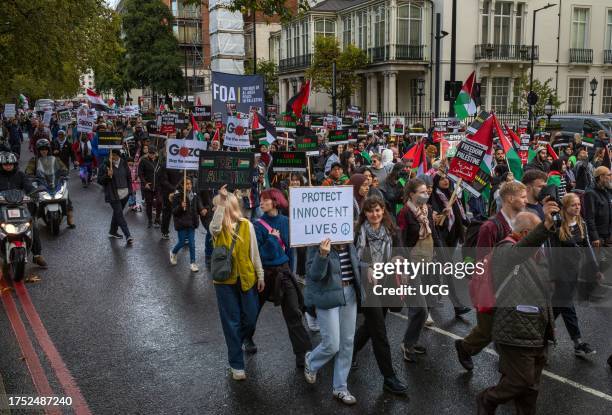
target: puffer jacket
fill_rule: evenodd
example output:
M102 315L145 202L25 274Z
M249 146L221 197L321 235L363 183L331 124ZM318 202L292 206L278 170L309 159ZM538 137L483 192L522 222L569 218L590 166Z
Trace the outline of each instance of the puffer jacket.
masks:
M492 338L497 343L511 346L524 347L542 347L546 345L548 340L554 340L554 322L548 280L548 269L546 257L538 252L543 243L555 233L548 231L541 222L535 229L517 243L505 240L494 248L492 260L493 266L493 280L497 297L493 323ZM538 307L538 312L530 313L518 310L519 306Z
M200 200L197 194L193 193L186 198L187 206L186 210L182 209L183 194L182 189L176 191L173 195L173 210L174 226L176 231L183 229L197 228L199 224L199 218L202 207Z
M321 256L319 252L319 246L312 246L307 249L306 278L306 284L304 290L304 302L306 307L315 307L321 309L331 309L337 307L346 305L342 283L340 260L339 254L332 248L330 252L326 257ZM354 274L354 281L353 286L356 291L358 306L365 295L361 285L360 270L360 263L354 246L351 243L348 247Z

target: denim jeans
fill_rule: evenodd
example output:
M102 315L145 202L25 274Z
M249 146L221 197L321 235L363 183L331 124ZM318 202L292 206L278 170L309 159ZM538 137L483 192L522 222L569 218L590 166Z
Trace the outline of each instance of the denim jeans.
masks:
M110 228L110 234L117 234L118 227L120 227L125 237L128 238L131 236L127 223L123 214L123 210L127 203L129 197L124 197L126 198L120 200L116 200L109 202L113 211L113 213Z
M206 264L210 264L213 250L213 243L210 231L207 230L205 238L205 262Z
M330 309L317 309L317 317L320 328L321 343L310 353L307 364L312 371L316 372L329 361L334 359L333 391L347 391L347 382L352 360L354 339L357 311L356 293L354 285L344 286L344 294L346 301L346 305Z
M219 312L225 339L228 351L228 359L230 367L237 370L244 370L245 366L242 348L242 344L247 334L253 331L255 326L259 307L258 295L256 285L246 292L243 292L240 287L240 280L235 284L214 284Z
M91 181L93 171L92 164L92 162L81 165L80 168L79 173L81 180L83 184L92 182Z
M176 246L172 250L173 254L177 254L181 248L183 248L185 244L185 240L188 240L190 259L190 263L195 263L196 258L195 257L195 228L187 228L178 230L178 240Z

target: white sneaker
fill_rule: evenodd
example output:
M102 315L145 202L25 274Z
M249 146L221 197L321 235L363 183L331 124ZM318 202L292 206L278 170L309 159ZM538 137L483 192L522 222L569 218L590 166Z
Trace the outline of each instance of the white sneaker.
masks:
M196 263L191 263L190 268L192 272L198 272L199 270L199 268Z
M434 324L434 320L432 319L430 314L428 312L428 316L427 319L425 323L425 326L433 326Z
M170 255L170 261L171 265L176 265L177 263L177 254L174 254L171 250Z
M245 380L246 378L246 374L244 370L241 370L230 368L233 380L238 380L236 381Z
M333 391L333 397L337 399L343 403L347 405L353 405L357 403L357 401L355 397L348 391Z
M317 373L310 370L309 364L308 363L308 359L311 353L312 352L307 352L305 355L305 360L304 375L307 383L312 384L316 383L316 381Z
M310 314L306 312L305 314L307 323L309 330L310 330L314 332L318 332L320 331L320 327L316 318L316 317L311 316Z

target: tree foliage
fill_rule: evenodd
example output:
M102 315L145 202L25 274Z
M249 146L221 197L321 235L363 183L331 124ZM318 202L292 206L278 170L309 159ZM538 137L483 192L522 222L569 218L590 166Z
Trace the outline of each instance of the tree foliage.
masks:
M149 87L153 90L168 96L168 94L183 95L185 87L185 82L181 65L181 57L178 42L172 31L173 17L169 8L160 0L127 0L125 4L125 12L122 23L126 53L125 65L128 79L135 84Z
M243 14L253 10L261 12L267 16L279 15L283 21L289 21L295 17L295 15L293 11L286 8L285 0L232 0L230 9L234 11L241 11ZM299 1L297 13L301 14L309 9L309 5L307 1ZM183 4L201 4L202 0L183 0Z
M368 59L366 53L353 45L349 45L341 52L337 38L319 36L315 39L314 50L314 54L311 66L306 72L306 77L312 79L314 90L319 92L323 91L330 95L332 94L332 62L336 61L336 95L342 105L345 106L349 105L351 96L360 82L360 76L355 72L364 68L368 63Z
M543 82L534 78L533 85L533 91L538 95L538 102L533 108L534 114L544 114L544 107L550 98L552 98L552 103L557 110L563 102L559 100L552 85L551 87L552 78L550 78ZM514 112L527 112L529 106L527 100L527 96L530 89L529 72L525 71L521 75L521 77L516 80L514 86L514 96L519 98L513 101L511 110Z
M10 0L2 2L0 17L0 97L5 101L14 101L21 92L33 100L40 98L67 98L76 95L80 87L79 76L99 64L106 54L106 50L116 47L118 40L113 27L116 23L112 16L114 12L107 6L105 0Z
M278 80L278 67L274 62L266 60L258 60L257 65L257 74L262 75L264 78L265 91L264 89L264 99L267 104L271 104L274 102L274 98L278 93L279 89ZM245 62L245 74L252 74L253 70L252 61L250 62Z

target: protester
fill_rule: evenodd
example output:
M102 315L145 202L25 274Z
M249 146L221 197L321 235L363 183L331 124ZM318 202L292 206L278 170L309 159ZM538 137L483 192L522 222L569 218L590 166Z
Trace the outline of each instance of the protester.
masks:
M593 246L597 248L610 245L610 238L612 231L612 203L610 203L610 190L612 187L612 173L607 167L601 166L594 171L595 187L587 191L584 196L584 217L587 227L588 235Z
M587 190L592 188L594 184L594 170L593 165L589 162L588 157L588 153L586 148L582 147L578 149L577 156L577 161L574 167L576 182L575 189L578 191L584 192Z
M84 188L88 187L91 182L94 171L97 167L97 163L96 159L93 155L91 142L86 133L81 133L79 140L72 144L72 148L76 161L75 165L79 166L79 175Z
M159 191L160 187L158 186L160 175L160 171L162 167L160 159L158 157L156 148L149 145L147 155L141 159L139 163L138 173L142 190L145 205L145 209L148 221L148 227L151 228L153 226L160 227L160 220L162 201L162 197ZM153 209L155 206L155 218L153 218Z
M550 164L548 161L548 155L547 148L543 146L538 147L536 156L525 166L524 170L527 171L531 169L535 169L540 170L546 173L548 173L550 169Z
M133 191L131 184L131 174L126 162L117 152L111 152L111 162L108 158L103 161L98 173L98 183L104 187L105 201L110 204L113 211L108 237L118 239L126 238L128 247L134 243L134 239L131 234L124 216L123 211L127 203L129 196ZM123 235L118 233L118 228L121 228Z

